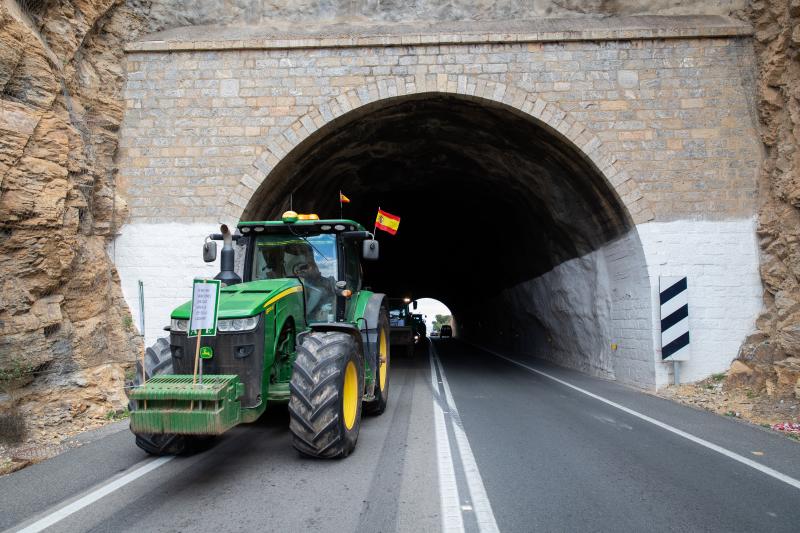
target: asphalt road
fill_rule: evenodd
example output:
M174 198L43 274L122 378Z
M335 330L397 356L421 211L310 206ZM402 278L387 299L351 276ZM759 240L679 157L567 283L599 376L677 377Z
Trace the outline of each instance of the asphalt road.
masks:
M320 461L302 458L291 448L286 409L271 410L261 421L229 431L210 451L156 463L135 447L131 433L122 430L17 473L0 478L0 529L18 530L51 519L50 531L294 531L379 532L402 531L800 531L800 483L800 444L740 422L685 408L622 386L535 361L521 361L524 367L456 340L436 341L430 357L424 346L412 360L394 357L389 410L381 416L364 418L356 451L346 460Z

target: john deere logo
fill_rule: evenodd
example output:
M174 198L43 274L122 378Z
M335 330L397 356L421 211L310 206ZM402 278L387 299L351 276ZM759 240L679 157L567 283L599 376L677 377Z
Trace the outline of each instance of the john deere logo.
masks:
M213 356L213 350L211 347L205 346L201 347L199 355L201 359L211 359Z

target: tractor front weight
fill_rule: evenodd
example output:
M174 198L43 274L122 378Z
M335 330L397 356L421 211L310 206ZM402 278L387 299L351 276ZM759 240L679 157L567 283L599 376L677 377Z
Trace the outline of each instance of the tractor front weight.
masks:
M134 433L162 434L169 433L191 435L219 435L243 421L241 406L239 398L244 394L244 386L236 375L205 375L202 383L193 383L193 375L157 375L150 379L145 385L134 388L130 393L130 399L137 402L137 408L131 414L131 428Z

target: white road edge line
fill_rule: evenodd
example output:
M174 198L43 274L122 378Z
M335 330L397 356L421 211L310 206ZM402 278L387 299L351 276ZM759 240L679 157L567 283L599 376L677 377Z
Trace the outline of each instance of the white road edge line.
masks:
M474 345L478 348L498 357L549 379L633 416L711 450L778 480L800 490L800 481L741 455L660 421L576 386L549 374L524 364L485 347Z
M462 426L462 422L454 401L444 369L432 344L431 346L431 357L438 367L441 378L446 399L450 412L450 416L453 421L453 429L463 468L470 494L472 506L477 520L479 531L483 533L499 533L499 529L478 468L466 435Z
M34 533L39 532L55 524L71 515L130 483L172 460L175 456L167 456L145 461L141 466L136 467L114 480L96 489L74 501L50 513L18 531L18 533Z
M442 531L450 533L464 533L464 527L457 485L447 429L443 411L435 395L433 399L435 434L437 453L438 476L442 518ZM438 393L439 389L433 356L429 349L431 381L434 392Z

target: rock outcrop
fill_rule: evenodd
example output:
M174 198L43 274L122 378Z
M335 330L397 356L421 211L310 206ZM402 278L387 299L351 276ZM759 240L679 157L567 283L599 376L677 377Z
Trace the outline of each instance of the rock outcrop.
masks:
M744 384L758 390L766 390L769 394L790 395L800 390L797 372L792 371L800 354L800 52L800 0L753 1L744 14L755 26L755 44L759 65L757 101L765 153L759 186L760 203L758 229L761 251L761 274L765 289L765 310L757 321L757 332L750 336L743 345L729 377L729 385Z
M125 201L115 194L113 161L118 127L122 118L120 61L122 40L128 31L115 35L114 12L122 3L116 0L75 2L0 2L0 253L0 385L7 389L35 381L30 390L46 382L49 390L64 389L46 396L71 412L70 397L84 398L87 376L119 376L138 351L136 333L120 290L118 275L106 252L106 245L126 213ZM120 395L111 395L97 405L113 409L122 407ZM37 401L27 390L14 394L21 400Z

